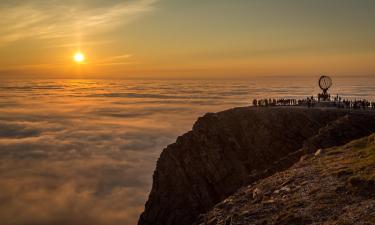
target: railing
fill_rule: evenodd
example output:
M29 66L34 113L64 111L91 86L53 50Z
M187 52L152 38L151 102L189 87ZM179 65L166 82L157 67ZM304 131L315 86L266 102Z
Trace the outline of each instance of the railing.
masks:
M326 101L322 101L313 97L309 97L304 99L292 99L288 98L272 99L258 99L260 100L254 99L252 103L254 107L255 106L259 107L280 106L296 106L319 107L331 107L351 109L375 109L375 103L364 99L362 100L354 100L342 99L339 97L335 97L333 100L329 99Z

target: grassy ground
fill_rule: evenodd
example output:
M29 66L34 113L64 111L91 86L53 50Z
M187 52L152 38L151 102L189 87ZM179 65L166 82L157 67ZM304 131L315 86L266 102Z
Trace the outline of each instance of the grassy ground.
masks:
M217 224L224 225L240 225L251 224L294 225L313 224L336 225L359 224L368 225L375 224L375 134L353 141L343 146L320 150L318 154L305 155L298 163L288 170L275 174L240 190L235 194L216 206L208 213L200 218L199 224L213 225Z
M375 135L372 135L367 138L362 139L352 142L345 146L334 149L328 152L328 155L334 155L334 153L342 151L343 154L346 150L347 151L345 159L339 160L343 166L347 165L347 167L342 169L338 171L338 175L340 176L351 175L346 178L348 183L351 187L359 190L363 190L365 194L367 190L371 192L371 188L375 188ZM327 160L335 162L335 156L328 156Z

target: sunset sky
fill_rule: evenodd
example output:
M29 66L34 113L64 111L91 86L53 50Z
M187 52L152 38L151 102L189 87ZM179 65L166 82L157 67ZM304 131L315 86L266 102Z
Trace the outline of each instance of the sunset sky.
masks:
M0 5L0 76L7 78L31 77L36 78L165 78L220 77L270 75L313 75L324 73L339 75L375 75L374 63L375 59L375 0L237 0L105 0L1 0ZM85 62L76 63L73 59L75 52L82 52L85 56Z
M351 100L366 99L375 102L375 0L0 0L0 225L60 224L77 225L136 225L152 187L152 177L162 150L193 127L198 118L209 112L217 112L231 108L251 106L253 99L305 99L322 93L317 83L321 74L330 75L333 84L329 94Z

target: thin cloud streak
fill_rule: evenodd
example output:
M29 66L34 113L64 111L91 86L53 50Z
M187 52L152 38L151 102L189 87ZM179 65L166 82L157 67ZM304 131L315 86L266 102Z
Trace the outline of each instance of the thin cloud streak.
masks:
M69 4L63 2L59 4L49 4L43 5L37 4L15 5L10 5L0 6L0 13L2 17L0 24L0 32L2 35L0 38L0 45L19 40L29 38L44 39L79 38L85 35L91 35L110 30L116 27L130 22L147 12L151 11L156 0L140 0L138 1L129 1L112 5L105 7L93 7L88 4L84 6Z

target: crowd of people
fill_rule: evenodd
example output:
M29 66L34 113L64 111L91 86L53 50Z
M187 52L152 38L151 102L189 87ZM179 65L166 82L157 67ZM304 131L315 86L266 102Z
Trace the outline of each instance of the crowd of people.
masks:
M353 100L355 101L349 100L343 100L341 106L341 107L345 108L362 109L369 109L367 108L375 109L375 102L371 102L366 100Z
M299 105L299 101L301 100L293 99L287 99L281 98L283 99L259 99L261 100L254 99L253 101L253 105L256 106L292 106Z
M258 99L260 100L254 99L253 102L253 106L263 107L274 106L305 106L309 107L320 106L328 106L340 108L353 109L375 109L375 102L366 100L355 100L343 99L337 95L333 100L329 99L329 100L322 103L319 98L317 100L312 96L305 99L282 98L278 99L273 98L265 99Z

